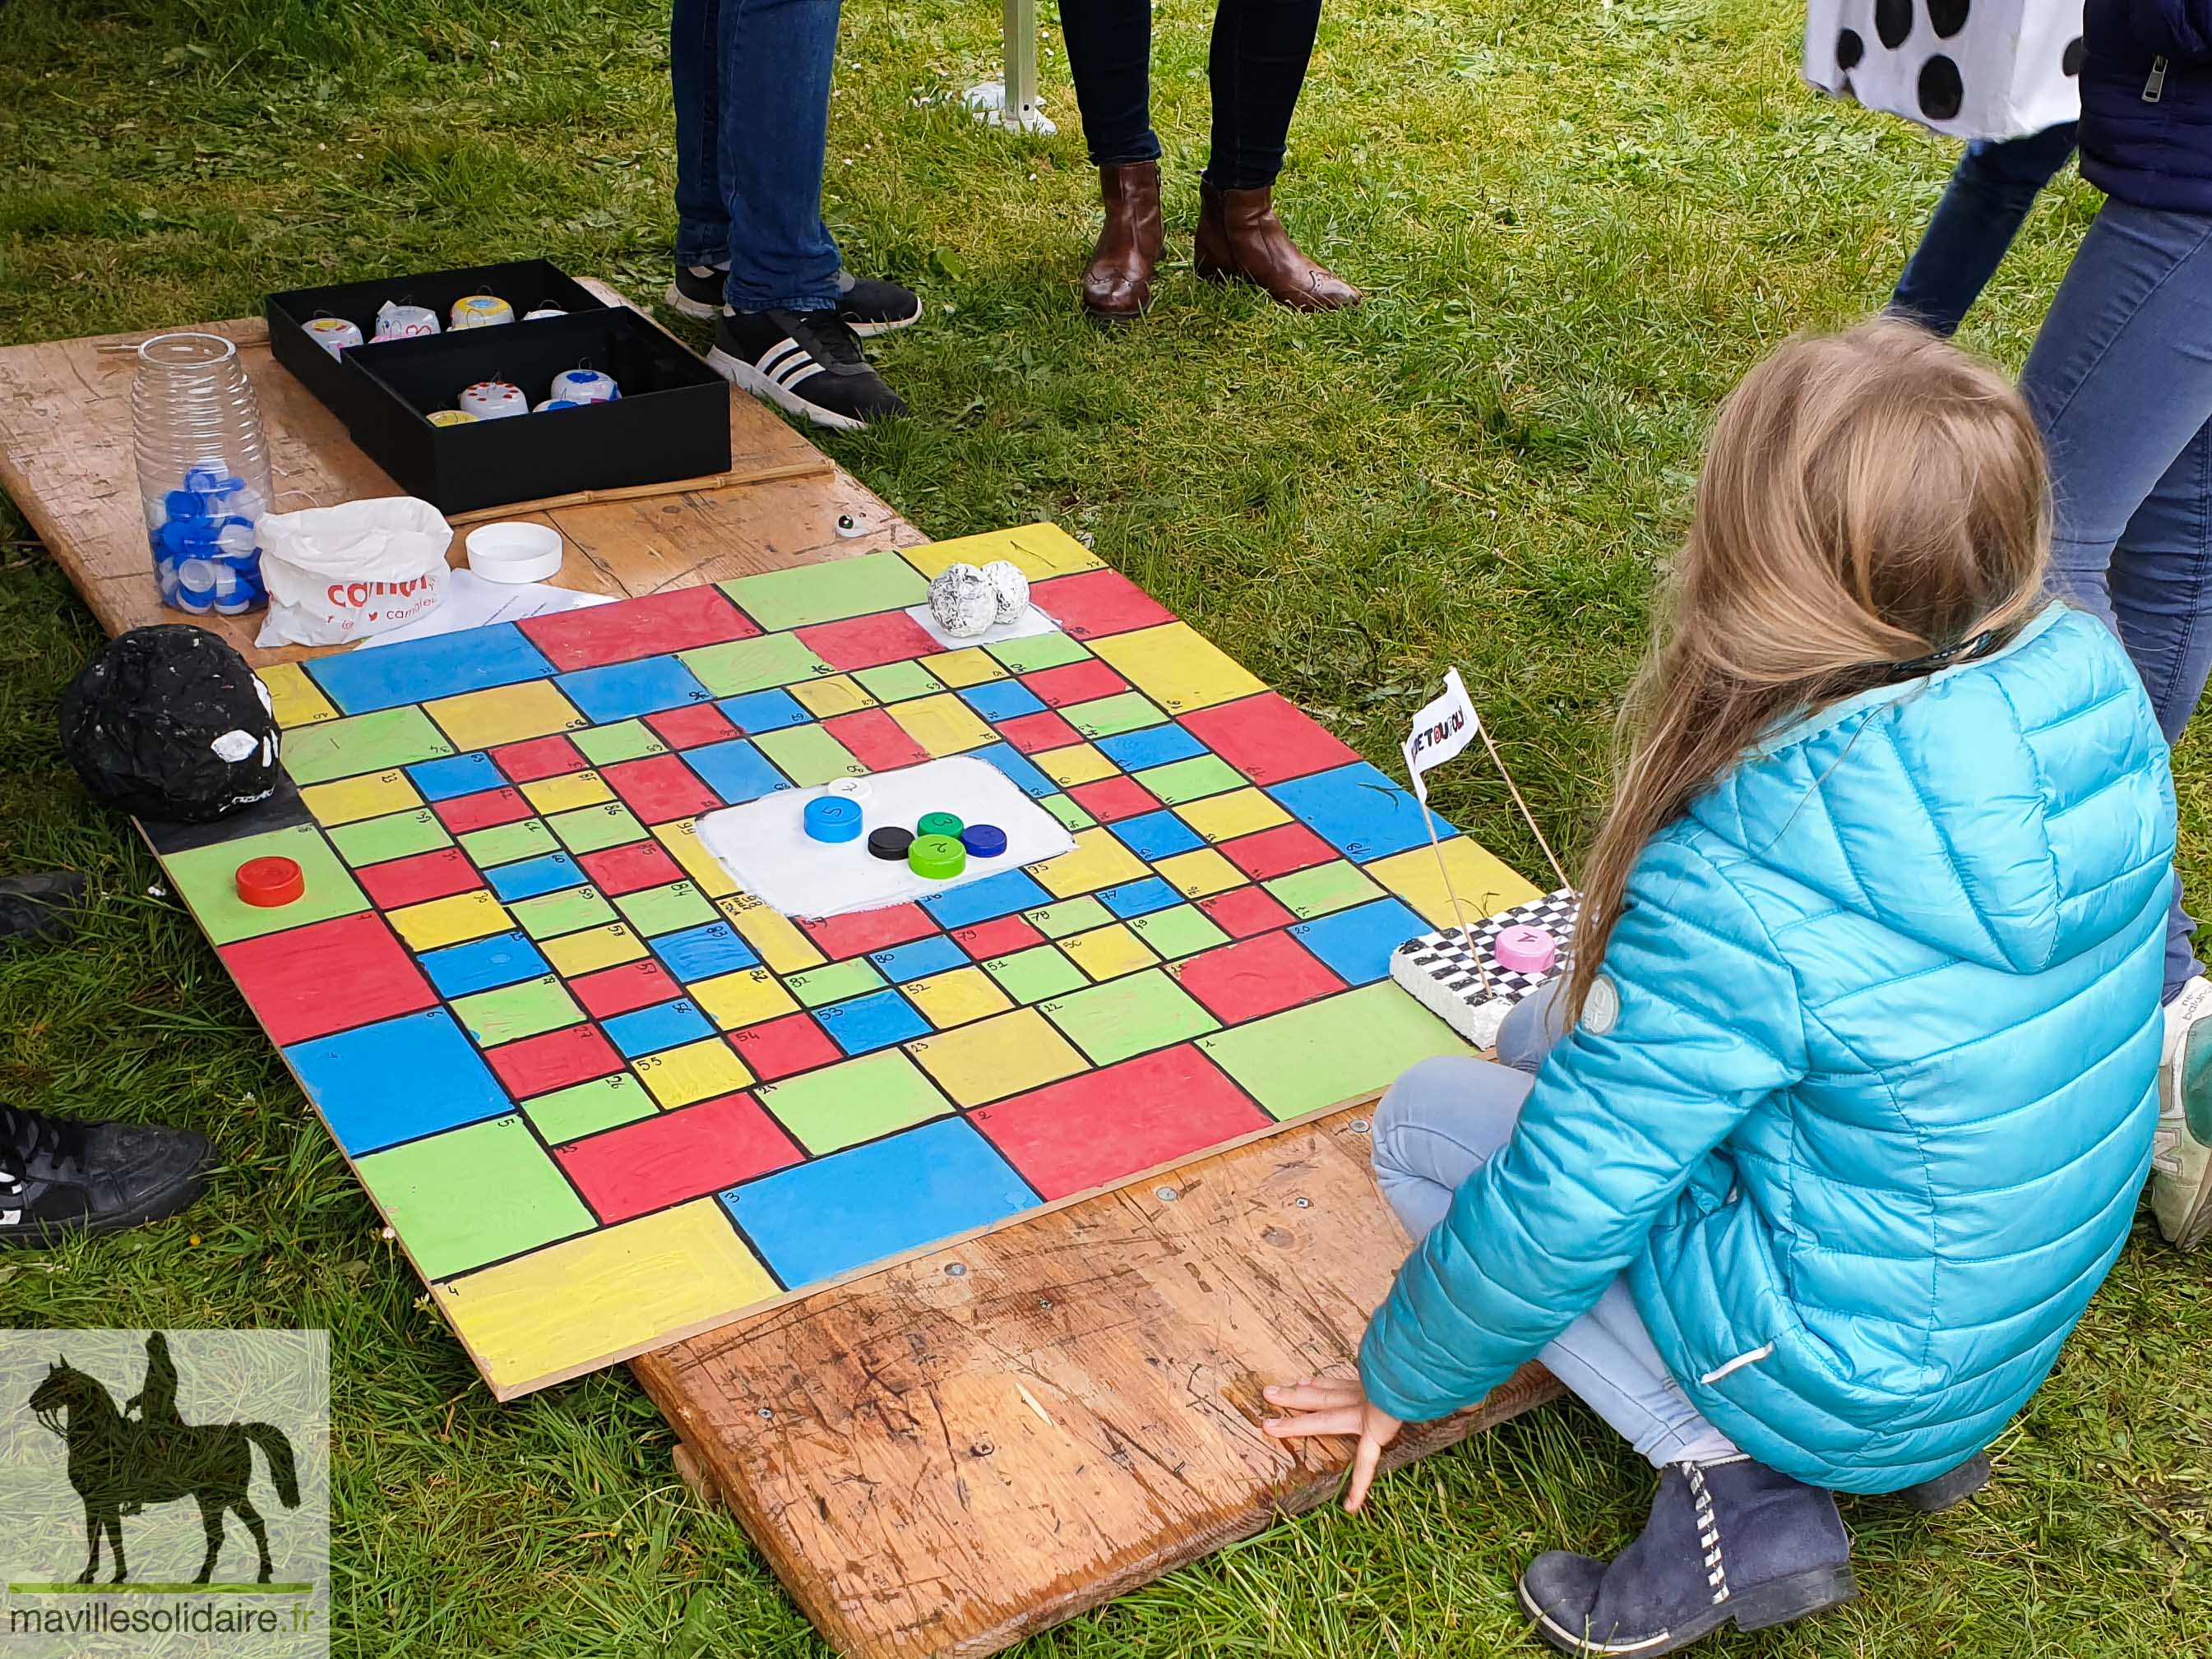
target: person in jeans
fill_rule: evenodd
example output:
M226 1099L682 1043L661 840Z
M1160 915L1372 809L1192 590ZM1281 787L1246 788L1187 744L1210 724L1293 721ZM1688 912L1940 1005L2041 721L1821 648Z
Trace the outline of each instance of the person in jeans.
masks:
M902 286L848 274L820 212L830 94L841 0L673 0L671 58L678 142L676 272L666 298L678 312L716 325L709 362L738 386L819 426L848 430L908 409L868 363L856 337L906 326L921 317L921 301Z
M1363 295L1297 249L1272 209L1272 187L1283 163L1288 130L1316 36L1322 0L1219 0L1209 50L1213 127L1211 157L1201 179L1201 213L1194 245L1194 269L1202 279L1251 283L1282 305L1306 312L1357 305ZM1146 309L1164 241L1158 161L1163 150L1150 120L1151 0L1061 0L1061 19L1070 68L1091 162L1099 169L1106 218L1081 285L1084 307L1093 319L1110 324L1135 319Z
M2201 699L2212 664L2212 0L2088 0L2083 32L2081 173L2107 195L2060 288L2028 358L2021 383L2050 450L2057 515L2052 566L2057 586L2115 628L2140 672L2165 736L2177 741ZM2212 991L2192 948L2193 923L2177 897L2169 919L2164 981L2165 1039L2160 1122L2152 1181L2153 1211L2167 1239L2191 1249L2212 1230Z
M2068 121L2023 137L2003 140L1971 141L1899 283L1887 309L1948 338L1955 333L1964 317L1995 273L2040 192L2065 165L2075 146L2076 123Z

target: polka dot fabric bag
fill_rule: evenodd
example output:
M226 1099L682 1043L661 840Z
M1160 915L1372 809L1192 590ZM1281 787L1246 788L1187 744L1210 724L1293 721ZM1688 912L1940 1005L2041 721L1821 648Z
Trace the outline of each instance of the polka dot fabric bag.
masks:
M2082 0L1809 0L1802 73L1814 86L1957 137L1999 139L2024 137L2078 117Z

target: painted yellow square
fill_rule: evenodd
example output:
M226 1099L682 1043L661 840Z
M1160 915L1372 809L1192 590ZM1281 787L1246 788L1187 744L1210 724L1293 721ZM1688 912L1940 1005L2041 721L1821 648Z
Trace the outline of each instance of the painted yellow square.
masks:
M1095 826L1075 834L1073 851L1027 867L1030 873L1057 897L1067 897L1142 878L1151 873L1150 867L1103 828Z
M1201 708L1262 691L1265 684L1184 623L1176 622L1091 641L1091 650L1171 714Z
M638 959L647 954L647 947L624 923L612 923L538 942L538 947L557 973L571 977Z
M684 818L653 826L653 833L702 894L710 898L721 898L741 890L726 868L706 848L696 834L695 818Z
M1246 877L1214 848L1206 848L1161 860L1153 866L1158 873L1187 897L1196 898L1208 896L1245 883Z
M1291 815L1270 797L1256 788L1247 787L1180 805L1175 809L1177 817L1209 842L1218 842L1290 822Z
M596 770L587 770L538 781L519 786L523 795L540 814L548 816L584 806L604 804L617 798Z
M769 969L758 968L738 970L687 986L685 994L721 1030L734 1030L796 1011L798 1004Z
M1441 842L1441 854L1449 874L1449 893L1438 870L1438 854L1425 846L1364 865L1364 872L1405 901L1433 926L1439 927L1459 926L1449 894L1455 893L1469 922L1539 897L1540 890L1474 841L1462 836Z
M514 925L507 911L488 890L477 890L386 912L386 918L412 948L418 952L479 938L506 930Z
M908 982L900 988L938 1030L947 1030L1007 1010L1013 1005L981 969L970 965Z
M1101 981L1154 965L1158 957L1125 926L1118 922L1059 940L1059 946L1092 980Z
M326 828L421 806L422 801L404 772L394 770L307 787L301 790L301 799L320 825Z
M280 727L292 727L338 718L337 711L297 663L280 663L254 671L270 696L272 714Z
M969 647L919 659L921 664L948 687L958 689L1008 678L1008 670L981 647Z
M1066 787L1097 781L1115 775L1118 769L1105 755L1086 742L1031 756L1032 762L1054 782Z
M876 706L878 701L849 676L842 674L822 679L798 683L788 688L792 696L818 720Z
M892 718L933 757L944 757L987 746L999 740L998 734L958 697L950 695L939 695L894 704L889 711Z
M672 1109L744 1088L755 1080L727 1042L715 1036L632 1060L631 1066L663 1109Z
M810 939L783 915L743 891L715 900L718 907L731 921L738 932L767 966L779 974L793 972L823 964L827 960Z
M1087 1062L1035 1008L1022 1008L941 1035L913 1041L906 1049L955 1103L964 1108L976 1106L1048 1084L1086 1069Z
M460 750L479 750L581 727L589 725L550 680L540 679L434 700L422 706Z
M933 578L953 562L967 562L980 566L1001 559L1013 563L1033 582L1073 572L1100 568L1104 561L1057 526L1042 521L1022 526L902 549L900 554L923 576Z

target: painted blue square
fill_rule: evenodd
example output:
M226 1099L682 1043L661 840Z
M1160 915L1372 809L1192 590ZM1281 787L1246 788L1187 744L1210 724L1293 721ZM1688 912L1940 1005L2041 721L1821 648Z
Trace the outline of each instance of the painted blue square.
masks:
M343 714L352 714L548 677L555 669L513 623L500 623L320 658L303 664L307 673Z
M896 992L889 988L813 1011L816 1019L848 1054L860 1054L931 1034L934 1028Z
M1095 740L1095 746L1124 771L1130 772L1188 758L1207 752L1203 743L1180 726L1170 723L1142 728Z
M710 699L712 695L672 656L659 656L572 672L557 677L554 684L595 724L606 724Z
M1356 862L1364 863L1425 844L1428 838L1419 805L1413 796L1367 762L1358 762L1268 787L1267 793L1320 836ZM1458 833L1441 818L1435 820L1439 840Z
M485 752L477 751L419 763L405 768L408 777L426 800L434 802L504 787L508 781Z
M981 717L994 723L1043 711L1047 705L1018 680L1010 679L968 687L957 694Z
M921 906L947 931L1051 902L1051 895L1018 867L921 900Z
M894 983L902 983L965 965L969 960L965 953L947 937L939 934L870 953L868 959L884 977Z
M422 1136L510 1113L514 1104L447 1010L438 1007L288 1047L283 1052L288 1062L346 1152L356 1157Z
M1109 832L1139 857L1148 862L1200 848L1206 842L1170 811L1162 810L1118 821L1109 826Z
M1182 896L1164 878L1156 876L1103 890L1096 896L1117 917L1126 919L1170 908L1182 902Z
M787 1286L805 1285L1036 1208L1040 1200L969 1124L957 1116L933 1121L895 1135L811 1160L720 1194L720 1201Z
M487 870L485 878L502 902L512 902L584 884L587 878L566 852L556 851Z
M687 984L757 965L759 958L728 923L717 921L654 938L649 942L677 980Z
M684 759L726 803L734 805L792 787L790 781L748 740L738 738L684 750Z
M1032 799L1041 799L1058 791L1059 787L1010 744L1002 742L973 751L971 757L987 761L997 768L1014 784Z
M1390 955L1403 943L1431 931L1428 923L1395 897L1383 898L1291 927L1289 931L1342 979L1352 986L1369 983L1389 976Z
M546 975L552 970L524 933L516 931L427 952L419 960L440 994L448 1000Z
M678 1000L644 1008L601 1021L601 1030L626 1058L633 1058L712 1036L714 1028L700 1010L688 1000Z
M715 705L744 734L757 734L805 723L813 717L787 691L781 689L770 689L724 699Z

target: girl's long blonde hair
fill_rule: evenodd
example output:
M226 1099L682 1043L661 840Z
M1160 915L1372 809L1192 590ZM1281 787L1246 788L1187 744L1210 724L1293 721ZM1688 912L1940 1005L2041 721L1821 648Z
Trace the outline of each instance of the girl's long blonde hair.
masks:
M2001 642L2042 607L2050 536L2049 491L2041 443L2021 398L1995 370L1911 324L1878 319L1833 336L1793 339L1750 373L1720 409L1698 490L1695 514L1651 654L1624 712L1625 752L1613 805L1589 860L1568 1002L1577 1018L1600 969L1632 870L1647 842L1723 775L1776 722L1890 681L1929 656L1968 648L1985 633Z

